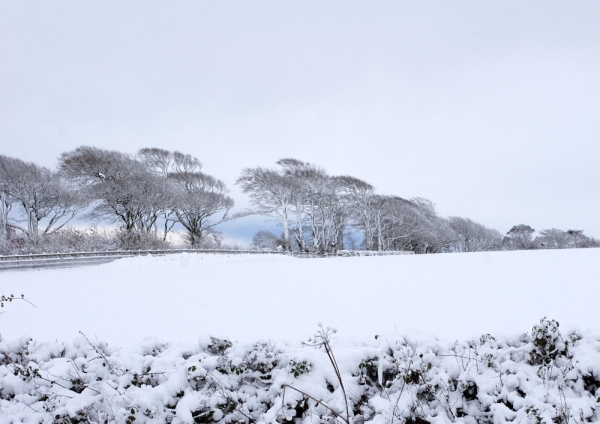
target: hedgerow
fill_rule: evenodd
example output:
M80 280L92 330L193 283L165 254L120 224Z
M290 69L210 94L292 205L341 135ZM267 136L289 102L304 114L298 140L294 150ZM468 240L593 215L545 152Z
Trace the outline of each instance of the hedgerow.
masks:
M71 343L37 342L28 338L0 342L0 423L26 422L63 423L271 423L335 422L346 423L497 423L501 422L568 423L597 422L600 418L600 335L571 332L562 334L556 321L544 318L527 333L515 337L498 339L486 334L479 339L451 342L406 337L390 340L379 337L356 345L335 340L332 331L321 329L311 343L293 345L260 341L247 345L213 337L191 346L169 344L150 338L130 348L114 348L103 342L89 339L83 334Z

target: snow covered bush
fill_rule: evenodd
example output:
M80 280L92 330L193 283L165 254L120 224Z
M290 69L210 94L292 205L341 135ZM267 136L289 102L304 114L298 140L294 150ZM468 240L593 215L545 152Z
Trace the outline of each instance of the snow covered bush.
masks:
M366 422L395 424L412 423L573 423L596 422L600 421L600 334L561 334L557 321L542 319L530 332L519 336L497 339L487 334L476 340L445 342L432 339L408 337L387 340L381 337L355 344L333 339L333 332L322 331L309 343L290 345L261 341L247 345L216 338L204 338L196 345L172 345L149 338L129 349L115 348L82 335L71 343L37 342L26 337L17 340L0 342L0 423L30 422L43 423L145 423L156 422L189 423L292 423L333 422L359 424Z

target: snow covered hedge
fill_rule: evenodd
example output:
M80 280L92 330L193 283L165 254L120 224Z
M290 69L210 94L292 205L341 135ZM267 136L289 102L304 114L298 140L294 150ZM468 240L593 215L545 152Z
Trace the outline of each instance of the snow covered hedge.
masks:
M71 343L39 343L27 338L0 344L0 422L63 423L131 423L160 422L185 423L277 422L416 423L591 422L599 422L600 370L600 335L571 333L562 335L555 321L544 319L526 335L498 340L487 334L477 340L450 343L411 337L388 341L381 337L358 344L332 339L330 330L321 329L312 343L293 346L262 341L249 345L242 345L215 338L202 339L196 346L174 346L148 339L132 349L118 349L82 336Z

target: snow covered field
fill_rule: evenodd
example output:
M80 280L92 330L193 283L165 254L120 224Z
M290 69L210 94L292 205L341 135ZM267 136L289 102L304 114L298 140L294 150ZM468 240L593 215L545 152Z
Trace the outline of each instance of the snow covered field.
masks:
M125 259L106 265L84 268L0 273L2 294L24 294L38 306L13 301L0 319L0 423L159 423L310 423L314 422L412 424L535 422L579 423L600 421L600 317L598 279L600 267L600 250L579 250L313 259L271 255L184 255ZM316 333L318 321L340 329L330 342L340 368L337 375L322 346L302 346L301 342ZM553 320L540 320L544 315L561 322L560 331Z
M28 335L37 340L73 341L81 331L91 338L104 340L112 346L135 345L147 336L155 336L165 342L196 342L201 335L227 337L244 343L264 339L297 342L307 339L316 330L318 322L337 328L340 339L361 339L379 334L420 332L447 340L477 338L482 334L511 335L526 332L544 316L560 321L561 328L600 329L600 249L532 251L347 258L303 259L276 255L211 255L189 254L124 259L105 265L68 269L9 272L0 273L0 294L23 294L38 307L14 301L0 317L0 332L6 341Z

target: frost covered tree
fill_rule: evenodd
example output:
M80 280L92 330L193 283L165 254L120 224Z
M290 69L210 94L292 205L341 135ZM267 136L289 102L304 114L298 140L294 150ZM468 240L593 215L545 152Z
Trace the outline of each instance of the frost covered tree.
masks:
M88 215L91 219L103 220L120 223L125 232L144 231L149 232L155 223L159 212L165 205L168 196L163 183L139 161L131 155L112 150L110 151L88 146L83 146L72 151L63 153L59 160L59 168L62 174L84 191L94 200L93 208Z
M253 235L251 246L256 249L263 250L263 249L276 250L280 245L281 239L271 232L266 230L259 230Z
M156 176L161 180L164 185L166 196L158 213L162 222L163 228L163 240L167 240L167 235L178 221L175 209L177 199L181 197L180 191L173 178L169 179L169 175L181 173L192 173L201 171L202 165L198 159L186 154L177 151L173 152L164 149L154 148L143 148L138 151L137 156L140 161Z
M142 149L135 155L84 146L61 155L59 165L61 172L77 185L88 192L95 202L89 216L95 219L119 223L126 234L140 233L144 234L157 233L159 220L164 223L163 240L175 223L179 223L186 229L188 242L194 247L198 246L205 232L224 220L233 205L233 201L227 194L227 188L223 182L200 171L202 166L198 159L186 154L153 148ZM219 218L214 217L219 214L223 215Z
M537 248L546 249L556 249L579 248L598 247L598 242L592 238L590 238L583 234L583 230L574 230L570 229L566 231L554 228L552 229L540 230L540 235L535 240L535 244Z
M536 247L543 249L563 249L569 247L569 242L567 232L559 229L554 228L550 229L541 230L539 235L536 239Z
M9 227L8 223L9 215L17 200L12 196L10 194L10 187L7 179L3 176L6 170L4 168L8 159L12 159L4 156L0 156L0 243L4 243L8 239Z
M590 238L583 234L583 230L576 230L570 229L566 231L567 235L567 239L569 240L568 246L571 248L579 248L598 247L598 242L592 238Z
M348 209L347 204L343 199L343 180L338 177L329 176L324 169L312 164L294 159L283 159L277 163L283 167L285 175L292 179L294 189L290 208L293 212L295 224L294 229L294 237L301 250L319 253L334 251L342 247L343 239L343 232L348 219Z
M381 251L390 250L411 250L417 253L440 252L448 250L451 242L454 238L454 233L449 227L447 221L437 215L434 204L427 199L417 198L409 200L396 196L377 195L372 185L352 177L342 177L344 197L349 213L349 222L363 233L365 238L365 249Z
M173 182L178 189L173 208L177 221L187 230L186 240L191 247L198 247L204 234L217 225L227 219L230 210L234 204L233 199L228 196L228 190L224 182L201 172L177 172L169 174L168 179Z
M535 245L533 237L534 229L528 225L523 224L519 224L512 227L508 232L506 236L503 241L504 245L510 250L528 250L535 249Z
M366 250L373 250L374 242L374 222L378 209L381 205L377 200L374 194L375 189L372 185L355 177L347 176L339 177L350 220L365 233L365 246Z
M7 229L11 228L20 231L25 234L30 242L36 243L46 236L51 235L63 227L80 211L87 206L87 198L61 174L35 164L18 159L4 156L0 156L0 174L2 201L0 223L2 227L0 230L2 237L6 237ZM18 205L18 212L24 219L9 219L9 214L12 209L13 205ZM24 221L25 225L20 224Z
M418 253L438 253L450 251L456 235L449 225L447 220L437 215L435 206L430 200L422 198L405 199L395 196L381 196L377 199L380 204L377 209L381 212L375 213L374 238L374 245L379 250L409 250Z
M249 194L253 206L252 213L278 217L284 229L284 239L288 247L291 235L300 251L319 253L329 252L343 248L344 234L353 229L363 232L366 250L411 250L421 253L450 251L456 235L446 220L438 216L433 203L425 199L406 200L396 196L377 196L372 185L351 176L330 176L322 167L295 159L279 159L277 169L246 168L236 182Z
M345 198L343 177L330 177L325 170L313 164L290 158L276 161L277 169L255 168L245 168L237 181L244 193L249 194L252 206L251 213L275 217L283 227L283 239L286 250L291 250L291 234L299 250L309 252L327 252L343 248L343 233L348 221L348 205Z
M138 155L149 169L160 178L166 188L168 195L161 211L164 222L164 235L177 223L181 224L187 232L186 239L191 248L200 246L203 237L209 234L219 234L212 228L227 218L228 213L233 205L233 200L227 195L228 189L222 181L201 172L202 164L196 157L176 151L172 152L163 149L148 148L139 150ZM219 214L223 215L219 218L214 217ZM215 240L221 240L215 235Z
M285 174L282 169L270 169L259 167L253 168L245 168L237 179L236 184L240 186L243 192L249 195L252 208L249 213L270 216L276 216L281 223L283 230L283 235L284 249L291 250L289 230L289 220L290 208L294 191L294 182L292 177Z
M414 243L414 237L420 229L419 215L414 204L408 200L395 196L385 196L375 195L372 200L373 210L372 214L373 218L373 229L371 232L373 239L372 245L374 250L382 251L397 250L409 250Z
M228 196L228 189L223 182L211 176L201 172L202 164L198 159L190 155L156 148L145 148L138 151L138 156L147 167L164 179L170 194L169 200L161 211L164 224L164 237L176 222L180 224L187 230L186 240L193 247L198 247L203 237L208 234L218 234L212 229L227 218L229 210L233 207L233 199Z
M486 227L467 218L457 217L450 217L448 220L450 227L456 234L454 246L454 251L459 252L472 252L496 250L500 250L502 243L502 236L498 231Z

